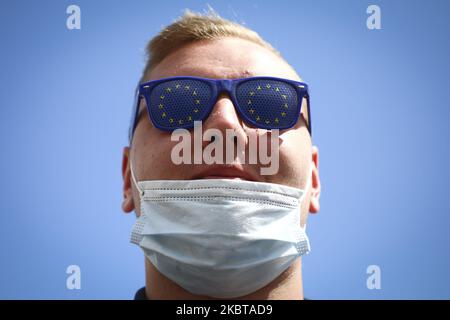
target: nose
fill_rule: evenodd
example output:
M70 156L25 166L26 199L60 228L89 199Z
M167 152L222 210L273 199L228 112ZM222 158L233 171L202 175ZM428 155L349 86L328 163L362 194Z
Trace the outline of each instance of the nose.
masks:
M236 144L236 140L239 139L246 144L247 142L247 136L242 125L242 120L241 120L231 99L227 92L222 92L218 97L216 102L209 116L203 124L203 130L214 129L218 129L221 133L223 138L226 139L226 130L233 130L234 141L226 141L226 143L232 143ZM215 137L208 141L204 142L204 146L214 141L219 137Z

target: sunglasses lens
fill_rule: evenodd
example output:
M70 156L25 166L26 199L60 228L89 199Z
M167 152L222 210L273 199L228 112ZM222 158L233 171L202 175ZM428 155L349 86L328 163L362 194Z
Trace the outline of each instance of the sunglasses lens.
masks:
M298 119L299 109L299 105L297 92L291 84L285 82L267 79L256 79L243 82L236 88L236 96L237 102L240 106L240 110L250 123L257 127L269 129L282 129L292 127Z
M191 79L180 79L178 80L172 80L161 83L154 87L150 96L150 111L153 120L159 128L170 130L174 130L178 128L188 128L193 127L193 122L204 119L208 112L207 107L211 102L212 90L208 83Z

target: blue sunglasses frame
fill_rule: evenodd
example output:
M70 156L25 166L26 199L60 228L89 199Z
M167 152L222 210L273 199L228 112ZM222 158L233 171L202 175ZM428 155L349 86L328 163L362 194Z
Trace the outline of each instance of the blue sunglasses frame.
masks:
M295 115L292 122L288 125L283 127L276 127L276 129L288 129L294 126L298 121L301 111L303 98L307 99L308 124L307 124L310 135L312 135L312 131L310 107L309 89L307 83L282 78L261 76L235 79L213 79L190 76L178 76L174 77L164 78L143 83L138 85L136 93L132 121L130 128L130 140L131 142L139 117L139 107L141 99L145 98L146 104L147 112L152 123L156 128L166 131L173 131L178 128L182 128L189 129L193 128L193 123L189 124L181 125L176 128L170 128L159 125L152 115L150 103L150 98L153 88L162 83L169 81L187 79L201 81L209 86L211 90L211 102L206 106L207 110L202 121L208 118L213 108L217 101L218 96L223 92L228 93L240 117L246 122L258 128L272 130L274 126L265 125L261 123L256 122L247 116L246 113L241 111L241 106L237 103L236 90L237 86L247 81L262 80L273 80L283 82L292 86L296 91L299 105L297 107Z

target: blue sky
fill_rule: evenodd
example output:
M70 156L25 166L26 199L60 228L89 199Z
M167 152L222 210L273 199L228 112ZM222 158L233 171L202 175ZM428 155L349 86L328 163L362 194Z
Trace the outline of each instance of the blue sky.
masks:
M450 71L450 1L435 1L425 4L421 1L260 1L2 1L0 11L1 66L0 79L0 141L2 148L1 166L2 170L0 212L0 298L130 299L144 283L143 256L139 248L128 242L135 215L124 215L121 210L121 151L126 144L134 88L145 62L144 49L147 41L187 8L202 12L209 4L223 16L251 27L278 49L310 86L314 141L320 151L320 173L322 182L321 213L309 217L308 226L312 252L303 259L305 295L312 299L450 299L450 232L450 206L447 202L450 157L449 142L450 91L448 87ZM73 264L81 267L81 290L66 290L66 267ZM81 7L81 30L67 30L66 9L71 3ZM381 8L381 31L366 28L367 8L372 3ZM366 285L368 265L378 265L381 270L381 290L369 290Z

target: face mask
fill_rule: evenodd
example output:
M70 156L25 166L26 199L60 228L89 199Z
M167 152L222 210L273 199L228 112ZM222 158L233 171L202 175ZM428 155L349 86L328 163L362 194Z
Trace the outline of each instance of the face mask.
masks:
M131 166L132 179L140 192L140 202L141 214L133 228L131 242L140 246L151 263L164 275L191 293L219 298L233 298L243 296L254 292L270 283L291 265L296 259L310 250L309 241L304 228L300 227L300 209L305 190L276 184L224 179L186 180L156 180L136 182Z

